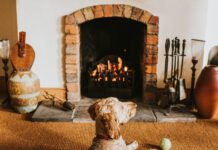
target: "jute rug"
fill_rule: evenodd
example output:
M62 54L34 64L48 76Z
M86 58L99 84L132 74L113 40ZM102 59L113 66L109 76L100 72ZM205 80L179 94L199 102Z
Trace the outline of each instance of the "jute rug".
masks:
M94 136L95 130L94 123L53 123L49 122L45 123L38 123L29 121L26 115L17 114L10 110L0 109L0 150L27 150L31 149L36 150L86 150L90 145ZM149 144L154 145L158 145L161 139L164 137L170 138L172 142L172 150L214 150L218 149L218 122L214 121L200 121L193 123L129 123L121 127L121 131L124 139L128 142L130 142L133 140L137 140L140 146L139 150L147 149Z

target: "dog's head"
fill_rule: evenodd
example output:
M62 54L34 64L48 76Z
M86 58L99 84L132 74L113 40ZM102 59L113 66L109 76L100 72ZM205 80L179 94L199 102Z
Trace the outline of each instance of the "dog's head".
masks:
M120 102L117 98L111 97L110 98L102 99L97 100L94 104L90 106L88 111L92 119L96 121L96 129L97 135L112 139L117 139L120 137L120 133L119 124L122 124L128 122L128 120L135 116L136 112L136 108L137 106L135 103L131 102Z

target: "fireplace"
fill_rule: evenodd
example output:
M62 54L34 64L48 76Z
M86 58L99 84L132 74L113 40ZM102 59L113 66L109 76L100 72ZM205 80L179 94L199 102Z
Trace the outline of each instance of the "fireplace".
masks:
M146 29L145 25L139 22L132 20L124 18L112 17L114 18L105 18L97 19L83 23L80 27L80 53L81 75L81 95L96 98L106 97L113 96L120 98L132 98L137 95L141 96L142 88L142 65L144 45L144 34Z
M131 98L141 96L146 103L154 102L155 98L156 86L157 79L156 72L158 46L158 18L147 11L134 7L126 5L99 5L81 9L65 17L65 40L66 48L65 67L66 79L67 99L73 101L81 99L81 96L96 97L94 98L101 97L114 96L122 98Z

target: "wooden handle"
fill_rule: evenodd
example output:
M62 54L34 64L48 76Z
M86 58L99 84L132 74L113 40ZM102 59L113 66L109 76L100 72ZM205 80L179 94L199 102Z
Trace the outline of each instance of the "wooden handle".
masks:
M170 47L170 39L168 39L170 38L166 39L165 45L165 49L166 55L168 55Z
M185 51L186 44L186 40L184 38L182 46L182 55L184 55Z
M22 32L24 31L20 32L19 33L19 52L18 53L19 57L24 57L25 56L25 52L26 38L26 32Z
M180 54L180 39L178 39L177 42L177 53Z

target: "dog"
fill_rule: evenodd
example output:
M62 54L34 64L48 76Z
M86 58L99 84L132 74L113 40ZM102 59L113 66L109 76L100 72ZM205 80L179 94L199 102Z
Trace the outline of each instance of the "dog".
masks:
M131 102L120 102L117 98L111 97L109 97L109 98L97 100L94 104L89 107L88 111L90 115L91 118L96 121L96 136L93 140L93 142L89 150L134 150L138 148L138 143L139 142L135 141L128 145L126 144L121 135L119 125L122 124L127 123L131 118L135 116L136 112L136 108L137 106L135 103Z

